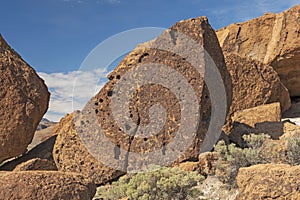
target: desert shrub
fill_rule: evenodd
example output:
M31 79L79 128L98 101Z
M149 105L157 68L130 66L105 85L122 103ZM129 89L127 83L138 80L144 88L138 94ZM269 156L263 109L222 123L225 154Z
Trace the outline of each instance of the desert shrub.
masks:
M287 160L290 165L299 165L300 163L300 138L297 138L293 137L291 138L287 138Z
M216 170L216 174L220 179L222 181L232 186L232 187L236 187L236 177L240 168L263 163L266 163L266 161L261 151L262 151L261 147L266 140L271 138L267 135L263 134L259 135L252 134L248 135L244 135L243 138L246 143L248 148L242 148L244 149L238 147L234 144L230 144L227 146L224 141L219 141L215 146L214 150L220 154L220 158L217 164Z
M100 189L98 192L99 196L104 199L119 199L127 197L128 199L133 200L139 199L140 200L174 200L194 199L202 193L195 187L204 178L196 172L186 172L178 168L171 168L163 167L163 168L145 173L139 173L130 177L126 176L121 177L118 181L112 183L109 189L103 190Z

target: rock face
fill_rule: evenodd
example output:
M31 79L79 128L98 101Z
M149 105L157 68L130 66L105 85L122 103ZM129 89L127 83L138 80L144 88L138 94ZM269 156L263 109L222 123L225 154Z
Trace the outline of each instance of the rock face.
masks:
M280 103L276 102L278 103L266 104L236 112L232 118L233 120L233 128L228 138L233 142L237 144L241 147L244 147L243 142L242 135L254 133L258 134L262 133L270 135L272 139L278 139L284 132L283 127L283 123L281 123L281 118Z
M0 167L0 170L11 171L15 169L16 167L24 165L22 164L24 163L33 163L31 162L37 159L41 160L45 160L45 159L50 162L52 166L55 166L55 164L53 160L53 156L52 153L54 144L56 140L57 135L54 135L32 149L25 154L13 160L7 162ZM49 168L47 167L45 168L41 169L43 170L48 170Z
M16 167L13 171L57 171L57 169L56 165L52 162L46 159L35 158L30 160L29 160L23 163L22 163Z
M256 165L246 168L241 168L237 177L237 181L239 189L239 199L244 200L253 199L299 199L300 195L299 184L300 166L296 166L292 167L288 165L280 164L277 165L273 164L265 164L261 165Z
M116 160L125 160L125 170L137 167L128 165L127 159L131 155L125 152L128 151L140 154L145 154L143 159L152 162L148 152L159 151L164 155L169 151L168 146L174 139L176 133L184 123L181 118L186 122L190 122L190 126L193 126L192 118L194 110L190 112L190 116L184 116L184 112L182 108L187 108L190 106L182 106L183 102L190 99L191 92L188 94L183 92L182 96L186 97L186 99L178 99L174 92L175 89L183 90L184 81L187 80L187 84L191 86L192 90L195 94L195 102L200 108L201 117L199 123L199 127L194 130L186 130L186 132L195 132L194 142L184 152L174 149L174 154L183 156L177 161L190 160L197 160L201 146L206 135L211 115L210 111L211 105L211 100L209 96L208 86L204 83L203 74L206 80L208 71L212 71L215 76L219 73L222 80L224 82L226 94L218 94L218 98L224 97L223 103L229 107L231 100L231 82L230 77L225 65L223 55L214 31L209 24L206 17L197 18L181 21L176 24L156 39L152 41L140 46L124 58L115 70L108 76L109 81L94 98L95 110L100 127L106 136L120 151L114 156ZM197 49L190 46L184 46L191 40L205 50L210 55L216 66L216 69L210 69L210 65L207 54L200 52L203 57L192 57L192 54L197 53ZM120 86L125 86L130 83L130 88L124 90L123 96L129 97L129 104L123 103L118 109L114 109L113 98L122 98L122 95L118 96L116 91L121 91ZM150 118L156 104L162 105L155 111L165 109L165 120L161 116ZM165 121L161 129L156 129L152 132L145 128L148 125L154 127L156 126L151 121L157 119L158 122ZM174 82L169 85L158 84L159 81L157 77L166 80L171 77ZM193 65L193 61L203 58L199 70ZM120 124L117 121L118 116L122 116ZM180 73L181 79L176 78L176 73ZM120 113L124 110L130 110L125 114ZM129 91L134 87L132 95ZM154 64L164 66L159 68ZM182 38L181 34L186 36L186 38ZM148 83L143 82L146 79ZM165 68L169 68L167 72Z
M70 173L52 172L48 172L33 171L29 172L0 172L0 193L1 199L19 200L38 199L50 199L81 200L91 200L95 194L96 190L95 184L80 175Z
M298 5L284 12L277 14L272 14L268 13L261 17L242 23L233 24L221 29L216 32L221 46L224 52L229 52L238 54L243 57L249 57L253 59L272 66L279 75L283 83L289 91L291 96L300 96L300 81L299 77L300 71L300 28L299 24L300 16L300 5Z
M9 47L0 34L0 78L1 82L0 87L0 122L1 120L0 129L0 162L6 159L21 155L25 152L33 137L35 131L40 121L48 108L49 97L50 95L44 82L28 64L13 50Z
M66 172L70 172L79 173L86 176L90 178L98 185L104 184L119 177L126 173L109 168L104 165L91 155L82 142L80 138L76 132L74 125L74 116L79 113L75 112L69 115L68 115L59 122L59 124L54 127L53 132L57 134L57 138L53 150L53 157L57 167L59 171Z
M230 132L231 124L231 117L235 112L240 111L261 105L276 102L280 102L281 110L286 111L291 105L289 93L285 87L282 84L278 75L271 66L270 66L248 58L243 58L235 54L225 53L225 59L227 68L231 76L232 82L232 87L233 93L232 98L232 102L229 113L227 119L227 123L224 128L224 132L228 133Z

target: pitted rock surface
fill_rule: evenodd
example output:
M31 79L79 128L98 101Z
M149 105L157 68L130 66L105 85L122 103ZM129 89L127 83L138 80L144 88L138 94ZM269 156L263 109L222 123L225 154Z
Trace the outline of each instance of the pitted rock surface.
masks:
M44 82L30 66L8 45L0 34L0 115L0 162L6 159L18 156L26 152L26 148L31 142L35 131L40 121L48 108L49 98L50 95Z
M217 31L217 35L221 46L224 52L231 53L235 53L243 57L248 57L261 62L272 66L279 75L283 84L286 86L289 91L291 96L300 96L300 80L299 76L300 72L300 28L299 24L300 18L300 6L299 4L288 10L277 14L268 13L263 16L242 23L232 24Z

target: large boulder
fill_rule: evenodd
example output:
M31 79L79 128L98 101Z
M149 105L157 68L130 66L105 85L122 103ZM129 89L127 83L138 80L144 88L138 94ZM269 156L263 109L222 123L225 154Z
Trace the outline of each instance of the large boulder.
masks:
M20 164L15 167L13 171L56 171L58 170L54 162L51 162L50 160L38 158L34 158L34 159L29 160Z
M300 96L300 80L299 76L300 72L300 30L299 26L300 12L300 5L296 5L296 6L284 12L277 14L268 13L261 17L253 19L243 23L239 23L230 25L217 31L217 35L221 46L224 52L229 52L238 54L243 57L249 57L253 59L272 66L279 75L283 83L288 89L291 96Z
M300 171L300 166L291 166L283 164L262 164L260 165L255 165L250 167L244 168L240 168L237 178L237 182L239 190L239 195L238 199L242 200L271 199L300 199L299 181Z
M55 167L55 163L54 162L52 153L53 149L56 139L57 135L54 135L36 146L32 149L21 156L15 159L6 162L2 165L0 166L0 170L11 171L22 166L24 166L20 168L23 168L30 163L35 165L32 165L28 167L31 169L37 169L34 167L38 165L36 165L36 161L38 161L37 164L41 160L47 160L47 163L49 163L49 165L42 165L38 164L39 170L53 170L53 167ZM44 161L41 162L45 163Z
M270 135L272 139L278 139L284 132L284 127L282 121L281 123L281 118L280 103L279 102L275 103L262 105L255 107L235 112L232 118L233 122L233 126L232 130L229 135L229 140L241 147L243 147L247 144L243 142L242 136L246 134L253 134L251 133L260 134L262 133Z
M126 56L114 70L108 75L109 81L92 100L99 125L104 134L116 148L106 149L106 153L117 162L124 163L123 170L139 169L150 163L162 162L162 166L168 162L161 157L178 158L176 162L197 160L202 146L204 151L211 149L218 138L214 138L213 133L218 135L217 128L223 126L225 120L215 121L211 114L212 102L211 95L215 95L213 103L222 98L222 103L229 108L231 101L231 80L225 64L223 54L214 31L209 24L207 18L200 17L192 19L180 21L154 40L138 47ZM185 135L180 139L176 138L177 134L185 126L184 134L194 134L194 137L185 142ZM220 86L216 77L220 77L224 84L224 93L213 94ZM219 115L226 115L227 110L221 111L220 105L215 105L214 110ZM214 125L215 131L208 133L210 119ZM198 105L199 110L189 110L192 104ZM190 143L186 149L181 149L182 145ZM163 114L152 114L162 110L166 112ZM203 142L204 138L208 135L213 137ZM210 85L205 83L209 79L214 82ZM180 91L179 99L174 91ZM191 87L190 93L185 84ZM190 101L194 101L187 105L183 104ZM169 84L163 84L165 79ZM83 125L91 120L87 119ZM201 117L196 115L201 112ZM217 85L214 89L212 84ZM180 74L180 79L176 74ZM197 119L195 123L194 115ZM152 156L154 151L156 156ZM195 124L199 125L194 128ZM215 68L211 67L215 64Z
M111 168L107 167L94 157L93 157L89 151L82 142L80 137L77 133L74 122L75 118L79 113L75 112L66 116L53 128L53 133L58 134L57 136L53 150L53 157L57 167L59 171L66 172L70 172L79 173L86 176L90 178L98 185L104 184L121 176L125 174L124 172L121 172Z
M282 84L278 75L271 66L267 65L255 60L249 58L241 57L238 55L230 53L224 53L227 68L231 76L232 82L232 102L229 113L227 119L227 123L224 128L225 133L229 133L231 129L232 116L235 112L265 104L277 102L280 102L281 110L286 111L291 105L289 93L287 89Z
M74 200L91 200L96 192L96 187L94 183L88 179L83 176L77 174L56 172L26 171L28 172L0 172L0 195L1 199L18 200L38 199L45 200L55 199Z
M25 152L27 147L31 142L35 131L42 117L48 109L49 97L50 95L44 82L28 64L12 49L9 46L0 34L0 78L1 82L0 87L0 122L1 120L0 129L0 162L6 159L21 155Z

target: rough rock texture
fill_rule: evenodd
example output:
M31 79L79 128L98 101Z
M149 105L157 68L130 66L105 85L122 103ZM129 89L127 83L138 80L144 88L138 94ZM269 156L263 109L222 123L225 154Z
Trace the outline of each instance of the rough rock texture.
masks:
M131 156L125 153L128 151L142 154L146 153L143 159L151 162L151 159L146 154L155 150L165 152L169 151L167 145L171 143L180 127L180 123L182 112L180 108L180 104L182 100L178 100L171 89L182 89L182 84L183 80L174 78L175 84L164 86L153 83L141 85L134 82L140 78L142 72L141 67L154 63L169 66L170 73L164 71L165 67L155 69L155 73L149 72L147 78L151 77L151 81L160 76L164 79L175 76L171 69L174 70L187 80L192 89L195 93L197 103L200 107L201 118L198 130L186 130L187 132L194 131L196 134L194 141L186 151L182 152L173 148L175 155L182 155L178 162L186 160L197 160L200 148L207 132L207 129L211 115L210 111L211 103L207 86L204 82L201 72L205 71L205 76L211 64L207 62L207 56L204 60L199 71L191 63L187 62L196 49L189 46L185 46L186 40L180 38L180 34L184 34L191 39L204 48L212 58L223 80L227 94L224 95L227 100L227 107L231 102L231 83L230 76L226 68L223 55L214 31L209 24L206 17L198 18L180 21L156 39L137 48L123 59L116 69L108 76L109 81L94 98L95 110L101 128L104 133L115 146L121 149L115 157L116 160L125 160L124 170L134 168L138 165L134 166L127 165L126 160ZM112 102L116 86L121 81L133 82L132 86L135 90L134 94L130 96L129 107L124 104L123 107L118 107L119 111L129 109L131 115L126 116L122 115L124 121L133 121L135 125L129 125L125 123L120 126L116 122L111 108L115 105ZM166 110L166 119L162 128L152 132L143 132L141 127L145 127L151 123L151 107L160 104ZM194 113L190 113L190 116L184 119L184 122L190 122ZM153 68L148 66L146 70L150 71L154 68L153 64ZM172 50L161 50L169 46ZM184 94L188 99L190 94ZM163 121L160 117L157 121ZM174 52L179 49L180 52Z
M37 158L41 159L45 159L52 163L52 165L55 165L52 154L54 144L57 136L55 135L54 135L38 145L32 149L22 156L7 162L0 167L0 170L11 171L15 169L18 165L22 165L22 163L26 163L26 162Z
M56 140L53 150L53 157L57 167L59 171L79 173L88 177L92 179L97 185L104 184L119 177L125 173L110 168L103 165L100 161L93 157L90 153L86 148L78 135L74 126L74 116L79 112L75 112L66 116L54 127L53 132L58 134Z
M220 155L218 153L214 152L206 152L199 155L199 164L201 167L201 173L205 175L214 175L216 170L217 164L220 157Z
M54 162L52 162L46 159L35 158L30 160L29 160L23 163L22 163L16 167L13 171L57 171L57 168Z
M232 82L232 89L233 93L232 98L232 102L224 130L226 133L230 132L231 124L231 117L235 112L265 104L276 102L280 102L280 104L282 111L286 111L291 105L290 96L286 88L282 84L278 75L271 66L270 66L248 58L243 58L235 54L227 53L224 54L227 68L231 76Z
M290 121L284 121L286 122L282 122L283 126L283 135L277 140L267 140L263 143L262 147L262 151L264 155L268 158L269 162L276 163L290 164L294 164L298 161L293 158L297 158L297 150L293 150L294 154L293 152L291 156L288 152L291 150L291 146L289 146L289 140L293 138L299 138L300 136L300 127L289 122ZM276 156L274 156L274 152L276 152Z
M242 135L246 134L255 133L259 134L260 133L264 133L270 135L272 139L278 139L283 133L283 125L281 122L281 118L280 103L275 103L262 105L252 108L236 112L232 118L233 120L233 127L232 131L229 136L229 139L233 142L243 147Z
M0 34L0 115L0 162L6 159L21 155L25 152L33 137L35 131L40 121L48 108L49 97L50 95L44 82L28 64L12 49L9 46Z
M300 199L299 179L300 171L300 166L296 166L292 167L288 165L280 164L277 165L273 164L264 164L262 165L256 165L246 168L240 168L237 178L237 182L239 189L239 198L237 198L241 200L274 199Z
M37 129L35 133L31 143L29 145L27 149L30 150L40 144L53 136L54 136L54 134L52 130L56 123L52 122L45 122L45 120L42 120L39 124Z
M77 174L70 173L52 172L28 171L26 172L0 172L0 195L1 199L18 200L40 199L43 200L57 199L72 200L91 200L96 192L96 187L94 183L82 176Z
M283 83L288 89L291 96L300 96L300 80L299 76L300 72L300 28L299 24L300 16L300 4L284 12L277 14L268 13L261 17L242 23L233 24L221 29L216 32L221 46L224 52L229 52L239 54L240 56L252 58L266 64L270 64L278 73Z

